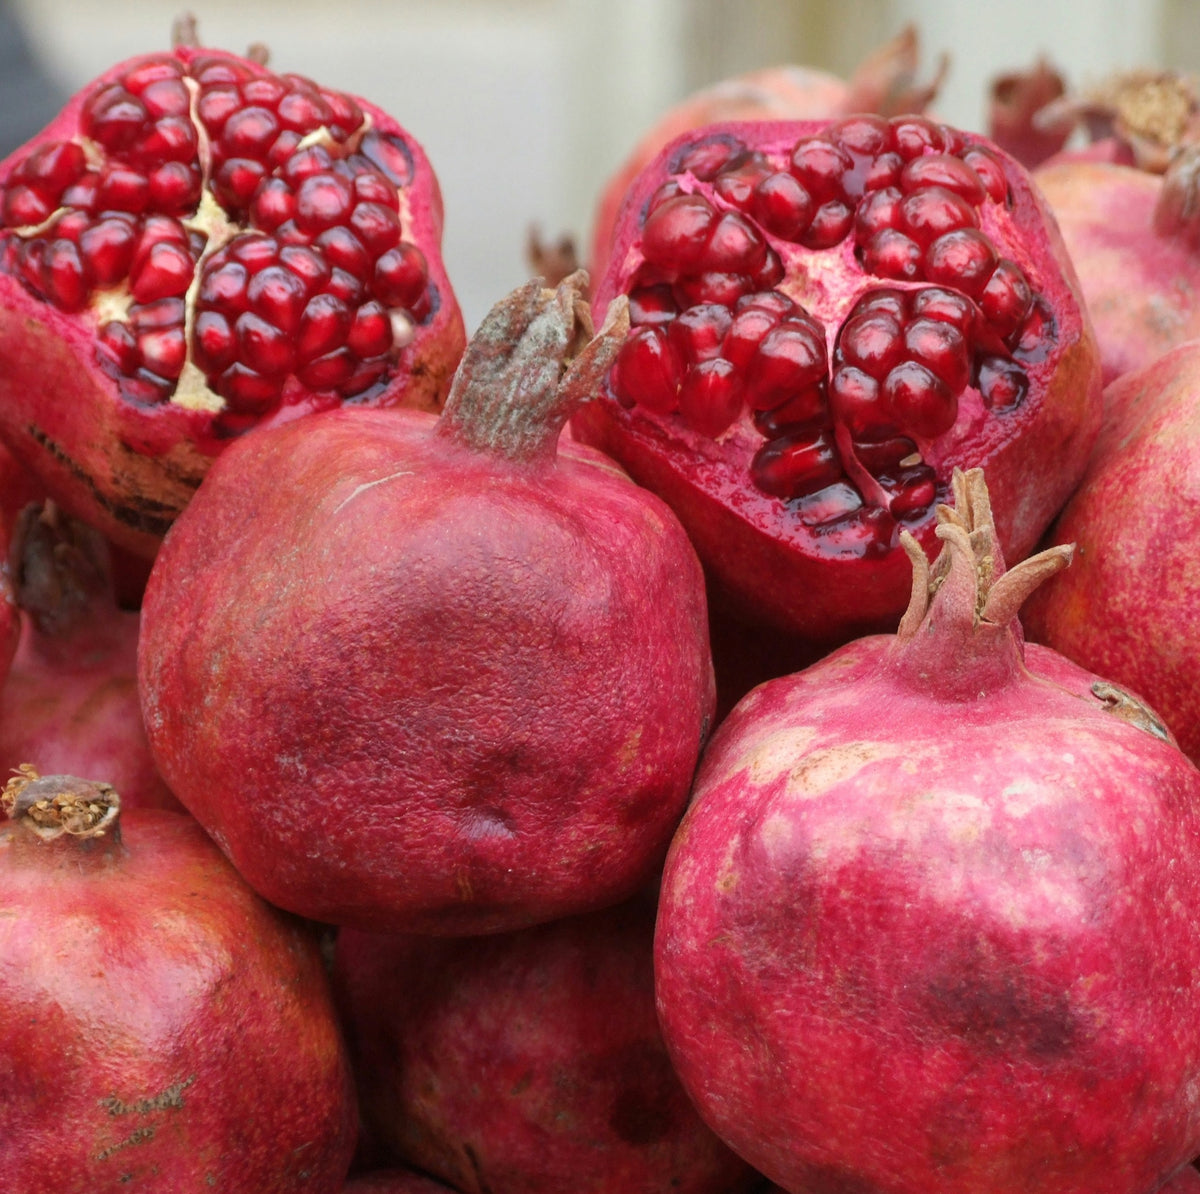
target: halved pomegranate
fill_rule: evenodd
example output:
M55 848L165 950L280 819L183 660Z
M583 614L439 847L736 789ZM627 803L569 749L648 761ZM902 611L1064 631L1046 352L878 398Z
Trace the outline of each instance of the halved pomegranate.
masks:
M1081 476L1100 418L1097 349L1058 233L1024 169L984 139L922 118L860 115L833 122L756 122L715 125L677 140L642 174L626 200L608 272L597 287L597 310L622 292L630 297L631 332L607 379L607 393L575 415L573 432L616 457L638 481L667 499L686 526L720 593L753 618L821 643L896 624L907 598L909 566L898 539L903 528L932 545L936 504L947 499L952 468L986 464L1005 553L1016 560L1029 551Z
M83 89L44 132L0 164L0 433L40 475L56 500L127 546L149 555L222 446L247 428L347 402L438 408L465 340L461 314L440 260L442 209L437 181L421 148L391 117L366 102L292 74L273 75L260 62L189 44L188 29L173 51L128 59Z

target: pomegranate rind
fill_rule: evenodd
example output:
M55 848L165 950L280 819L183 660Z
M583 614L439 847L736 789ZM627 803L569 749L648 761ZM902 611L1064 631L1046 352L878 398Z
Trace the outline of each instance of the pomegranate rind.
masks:
M910 566L894 534L889 550L870 556L852 542L840 546L835 536L818 534L788 513L785 504L755 487L748 474L750 447L705 439L634 407L626 409L608 393L583 407L572 419L573 435L616 458L637 482L659 494L677 514L695 544L716 595L748 623L773 628L826 647L894 627L908 598ZM1021 244L1004 244L1053 311L1057 347L1042 360L1022 362L1031 384L1022 406L1001 420L987 417L980 403L941 438L922 444L924 459L936 469L946 493L952 468L985 467L991 489L998 533L1007 557L1014 562L1029 554L1082 477L1102 419L1099 352L1075 272L1052 215L1024 168L980 137L962 133L966 143L984 145L1004 163L1013 195L1007 226L1021 230ZM727 136L773 154L827 128L830 122L725 122L683 135L665 148L627 193L614 239L610 267L597 286L592 310L601 315L615 296L627 291L643 260L639 245L646 206L686 146L697 140ZM859 281L834 294L838 283L817 283L832 297L829 309L812 311L825 321L831 355L837 327L863 289L896 283L861 271L850 238L827 252ZM921 519L904 524L928 550L935 543L932 505Z
M17 843L12 824L0 829L0 889L7 915L0 919L0 994L9 1013L0 1029L0 1051L7 1061L0 1085L9 1122L0 1144L0 1169L9 1194L83 1194L128 1188L183 1190L219 1189L232 1194L260 1194L339 1189L353 1151L357 1119L352 1080L318 947L310 929L270 908L248 888L191 817L157 810L127 810L120 814L120 839Z
M212 415L169 402L142 405L124 400L96 360L95 335L101 321L91 309L67 315L30 293L11 275L0 273L0 435L65 510L99 528L122 547L151 558L172 521L190 499L212 461L231 440L213 426ZM425 250L434 309L399 353L387 384L363 400L375 406L439 410L466 340L463 318L440 256L444 207L437 179L421 145L389 115L360 97L353 97L376 130L402 136L413 160L413 180L401 190L405 237ZM83 106L101 83L121 78L147 56L122 61L80 90L38 136L0 162L0 187L36 143L74 139L79 133ZM255 424L269 427L339 403L334 391L306 391L293 376L286 384L280 403ZM215 51L184 46L169 52L182 63ZM247 60L237 59L257 74L271 73Z
M1155 706L1192 760L1200 760L1200 682L1194 665L1200 642L1195 611L1200 610L1200 581L1194 562L1200 539L1200 483L1195 466L1200 449L1199 342L1183 343L1143 368L1122 375L1104 392L1110 413L1087 474L1052 530L1052 541L1077 543L1076 564L1033 596L1024 617L1030 635L1086 667L1142 694Z
M378 930L478 933L516 927L625 899L658 867L682 809L715 703L703 581L694 551L671 511L586 445L523 466L459 446L424 412L343 409L245 437L219 459L163 546L146 589L139 665L144 714L153 752L166 781L258 890L279 905L316 919Z
M1200 1029L1193 1014L1200 882L1197 822L1200 774L1167 739L1116 716L1092 690L1098 678L1038 648L1027 652L1023 680L975 699L939 701L935 677L897 697L893 637L870 636L844 647L804 672L759 686L724 721L704 754L692 799L666 863L655 946L659 1017L678 1071L704 1117L733 1148L783 1187L1006 1194L1018 1189L1126 1194L1152 1189L1200 1148Z

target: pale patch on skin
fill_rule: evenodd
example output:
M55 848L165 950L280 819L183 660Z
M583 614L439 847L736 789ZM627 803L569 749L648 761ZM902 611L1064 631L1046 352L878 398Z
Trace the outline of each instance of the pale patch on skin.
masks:
M756 785L767 784L789 773L792 769L796 758L804 753L816 735L816 728L808 726L797 725L786 727L756 740L748 750L730 759L729 764L719 777L714 776L712 786L745 768L749 782Z
M819 796L855 777L866 767L876 762L897 757L906 752L900 743L860 741L812 752L798 760L789 770L788 794L805 798Z

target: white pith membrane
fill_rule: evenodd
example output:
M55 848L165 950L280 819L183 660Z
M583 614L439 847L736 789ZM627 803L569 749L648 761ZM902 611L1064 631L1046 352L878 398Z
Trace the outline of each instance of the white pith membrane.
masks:
M770 232L750 208L730 201L716 191L716 176L700 178L685 168L662 175L660 184L675 183L682 194L703 196L719 216L730 211L746 219L786 265L782 280L761 291L776 290L816 319L824 328L828 380L832 377L837 336L856 302L873 291L889 290L915 293L933 288L955 290L944 281L906 280L868 272L855 255L856 237L854 226L832 248L810 249ZM957 414L950 429L930 438L902 426L897 434L913 441L914 448L894 466L908 471L927 464L938 478L936 492L918 514L904 519L908 525L931 518L936 504L948 498L951 462L961 462L972 454L960 451L964 444L995 444L1005 437L988 425L1022 408L1022 401L1004 409L988 405L974 381L974 369L983 353L971 346L972 378L957 395ZM699 467L696 476L711 464L712 471L750 471L751 462L770 437L754 423L754 412L746 400L729 426L714 436L689 426L679 411L666 414L640 407L634 394L634 406L626 405L623 417L660 443L671 442L673 454L690 456ZM814 492L793 498L761 498L784 503L800 521L814 527L844 523L873 506L890 515L895 497L862 462L850 428L828 411L844 478ZM1012 261L1022 270L1034 299L1023 326L1036 341L1027 346L1020 333L1009 338L1009 359L1029 378L1024 356L1031 363L1056 339L1055 322L1043 299L1047 289L1045 270L1015 226L1010 208L989 195L972 205L978 217L978 228L994 246L997 258ZM630 243L620 269L625 291L634 296L644 283L646 269L674 286L688 274L649 264L641 253L641 235ZM771 170L786 172L795 142L766 148L752 143L742 143L747 154L765 157ZM680 160L704 139L679 149ZM683 298L677 298L680 316L689 308ZM757 294L761 289L751 282L744 293ZM851 291L847 278L862 279ZM967 140L962 153L978 144ZM684 361L683 377L693 364Z
M191 282L183 296L186 355L180 375L162 402L185 410L218 414L231 408L231 401L214 390L194 359L194 333L198 297L204 278L204 268L213 256L240 236L247 233L270 237L282 248L286 243L275 238L274 230L257 228L248 211L244 224L231 219L211 190L214 161L212 140L197 107L202 91L201 83L189 74L190 64L184 62L179 77L190 96L189 120L197 136L196 159L200 172L199 203L190 215L159 214L150 207L133 217L137 220L159 215L176 223L187 233L199 233L205 245L194 262ZM86 307L75 316L90 315L97 330L114 321L128 327L137 302L131 290L129 271L115 286L93 286ZM301 137L289 156L320 145L335 162L358 152L374 126L370 114L363 109L361 124L343 141L323 124ZM391 365L414 337L417 322L406 307L386 308L392 339L387 355ZM61 205L37 225L0 227L0 232L28 241L52 232L62 218L80 209ZM411 206L407 187L388 180L396 197L395 210L399 220L399 244L415 244ZM103 146L79 132L59 142L75 144L83 151L88 170L102 171L111 159ZM266 179L279 176L284 166L267 164ZM214 50L208 59L237 61ZM264 70L248 78L280 78ZM91 217L98 220L104 213L96 210ZM98 84L88 96L95 95L102 84Z

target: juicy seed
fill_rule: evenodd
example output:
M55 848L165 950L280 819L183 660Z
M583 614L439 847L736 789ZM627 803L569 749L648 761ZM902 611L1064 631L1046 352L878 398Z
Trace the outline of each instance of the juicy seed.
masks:
M757 451L751 463L751 472L758 487L766 493L787 500L808 496L837 482L844 475L832 435L826 432L813 437L802 435L780 438L770 441Z
M634 328L620 350L614 363L610 384L617 399L627 407L637 405L653 413L664 415L673 412L678 406L678 389L683 368L668 339L658 327Z
M700 434L714 438L721 434L736 420L742 409L741 382L736 369L730 362L719 357L702 362L686 373L678 393L678 410L685 423Z

